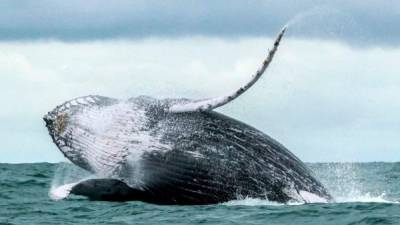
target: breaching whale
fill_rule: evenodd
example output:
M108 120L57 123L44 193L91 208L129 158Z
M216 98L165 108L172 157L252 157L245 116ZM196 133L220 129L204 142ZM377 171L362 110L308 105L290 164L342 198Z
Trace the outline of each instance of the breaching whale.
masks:
M213 110L232 101L251 87L261 76L271 62L285 31L285 27L279 34L261 67L244 86L224 96L201 100L179 99L159 99L143 96L122 100L94 95L77 98L66 102L44 116L49 133L53 141L65 156L74 164L94 174L96 178L88 179L60 187L51 193L56 198L66 198L69 194L82 195L94 200L122 201L135 200L159 204L214 204L247 197L267 199L273 201L285 203L289 201L309 202L330 201L331 197L324 187L301 161L281 144L259 130Z

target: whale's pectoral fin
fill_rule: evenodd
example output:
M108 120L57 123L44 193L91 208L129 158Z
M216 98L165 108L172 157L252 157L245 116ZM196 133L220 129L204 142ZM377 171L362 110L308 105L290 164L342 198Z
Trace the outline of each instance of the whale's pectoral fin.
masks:
M57 187L51 188L49 193L49 197L54 200L60 200L65 199L72 194L86 197L92 200L117 201L142 200L146 197L145 192L137 189L132 188L122 181L115 179L88 179L80 182L65 184Z
M81 182L73 186L70 192L72 194L88 197L90 200L111 201L124 201L137 200L144 201L147 197L147 192L137 189L131 187L122 181L117 179L90 179Z
M273 48L270 50L267 57L263 62L259 69L246 84L233 92L226 95L202 100L176 103L171 105L168 109L169 112L177 113L184 112L207 111L210 111L214 109L224 105L237 98L251 87L260 78L267 68L271 62L275 54L287 27L284 27L275 40Z

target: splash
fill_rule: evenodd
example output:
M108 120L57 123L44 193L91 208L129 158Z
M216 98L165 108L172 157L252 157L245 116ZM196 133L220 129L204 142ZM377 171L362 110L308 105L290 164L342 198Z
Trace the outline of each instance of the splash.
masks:
M59 186L58 187L54 186L51 187L49 192L49 196L52 200L56 200L56 201L64 199L68 197L72 189L75 185L79 183L80 182L74 182L76 183L71 183Z
M389 171L382 173L385 164L379 163L371 163L367 164L357 163L328 163L330 164L321 165L316 164L311 166L313 170L322 183L324 184L333 196L337 203L359 202L364 203L399 203L398 199L394 198L392 194L386 196L386 192L393 193L387 185L387 178L394 175ZM379 177L376 177L376 174L383 174Z
M49 197L53 200L60 200L66 198L69 194L73 186L82 181L89 179L93 177L93 175L82 169L72 164L68 163L60 163L54 174L51 186L48 193Z
M246 197L242 199L234 200L223 203L223 205L234 206L238 205L257 206L267 205L270 206L296 205L301 205L311 203L328 203L328 200L318 196L312 193L305 191L302 190L298 192L293 190L291 190L291 194L294 200L292 200L286 203L281 203L273 201L270 201L267 199L254 198Z
M321 17L322 14L335 14L339 13L339 11L329 7L323 6L316 6L312 8L305 11L301 12L297 14L291 19L287 22L286 26L289 27L304 23L311 19L315 18L316 17Z
M356 20L352 14L340 9L330 6L332 5L319 5L312 8L304 11L297 14L287 22L286 27L290 28L290 33L295 35L299 37L315 37L333 39L346 39L350 35L356 35L360 37L364 36L367 32L365 28Z
M294 205L301 205L306 203L296 202L291 202L285 203L287 204L271 201L265 199L253 198L246 197L246 198L239 200L234 200L223 203L222 204L222 205L231 206L275 206Z
M332 195L334 200L328 203L318 202L325 204L369 203L400 204L400 200L395 187L388 185L388 181L398 176L400 169L399 164L375 163L313 163L308 165L311 169ZM260 206L264 205L269 206L275 206L298 205L309 204L302 202L290 202L286 204L268 201L269 200L250 198L245 198L240 200L230 201L223 204L230 206L242 205L245 206ZM318 203L311 198L309 202L313 204ZM380 176L375 175L380 174Z
M337 200L338 202L345 203L356 203L354 202L361 203L387 203L400 204L400 202L398 201L392 201L387 198L386 193L383 193L379 195L374 195L370 193L365 193L365 194L350 196L352 197L338 197Z
M334 201L329 203L327 202L314 202L308 203L291 201L287 203L282 203L271 201L265 199L253 198L246 198L239 200L234 200L223 203L221 205L232 206L290 206L310 204L323 204L358 203L379 203L396 204L400 204L400 201L393 201L388 199L385 193L378 195L374 195L370 193L365 193L365 194L350 196L352 197L336 197Z

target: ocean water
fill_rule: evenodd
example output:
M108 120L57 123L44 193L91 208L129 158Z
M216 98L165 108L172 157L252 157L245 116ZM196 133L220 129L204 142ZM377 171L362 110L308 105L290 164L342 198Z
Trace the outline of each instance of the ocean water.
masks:
M281 225L290 224L314 224L318 225L341 224L400 224L400 163L328 163L308 164L315 174L336 199L336 203L314 204L291 204L285 205L258 199L243 199L215 205L197 206L162 206L137 202L128 202L122 203L90 201L83 198L73 197L66 200L54 201L48 197L49 190L52 186L74 178L80 171L65 163L56 164L39 163L35 164L0 164L0 224L124 224L277 224Z

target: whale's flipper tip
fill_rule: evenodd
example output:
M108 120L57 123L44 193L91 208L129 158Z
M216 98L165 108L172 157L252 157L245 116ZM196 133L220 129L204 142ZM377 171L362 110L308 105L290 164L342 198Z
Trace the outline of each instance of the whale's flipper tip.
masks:
M89 179L81 182L76 185L74 185L70 192L72 194L86 197L90 200L103 201L119 201L119 202L135 200L139 200L143 201L146 200L147 193L141 190L131 187L126 183L122 181L117 179L108 178L99 178L97 179Z
M173 104L167 107L167 111L171 113L194 112L199 112L210 111L226 104L232 101L241 95L253 86L264 73L267 68L272 61L280 43L281 39L282 39L287 28L288 27L284 26L276 38L274 42L273 48L268 52L267 56L263 62L261 66L248 82L232 92L225 95L207 99L200 100Z
M286 25L282 28L281 33L284 34L285 33L288 27L288 25Z

